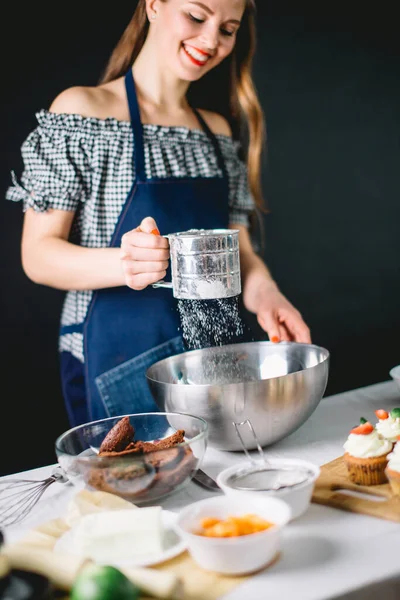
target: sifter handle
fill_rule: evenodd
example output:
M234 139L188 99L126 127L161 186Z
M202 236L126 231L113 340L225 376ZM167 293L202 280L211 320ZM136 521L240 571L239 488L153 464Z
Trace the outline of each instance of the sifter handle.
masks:
M172 289L173 287L172 282L171 282L160 281L153 284L152 285L153 288L165 288Z

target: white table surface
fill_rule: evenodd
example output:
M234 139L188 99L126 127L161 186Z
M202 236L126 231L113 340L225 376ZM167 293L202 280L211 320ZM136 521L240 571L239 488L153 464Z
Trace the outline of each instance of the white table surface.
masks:
M376 518L351 513L319 505L311 504L307 512L301 517L287 526L283 538L283 551L280 559L274 566L251 578L225 596L223 600L291 600L323 600L332 599L365 587L360 598L367 600L400 598L400 591L395 591L389 580L400 576L400 524ZM400 392L393 380L324 398L316 410L302 427L280 443L265 449L268 457L295 457L307 459L321 465L343 454L343 445L349 430L362 416L376 422L374 411L378 408L389 410L400 405ZM77 491L72 485L54 483L45 493L30 516L22 523L6 529L5 536L8 542L18 541L29 529L43 522L64 515L69 498ZM225 467L244 459L244 454L207 449L202 468L213 477ZM166 509L175 511L196 500L212 496L213 492L208 492L191 482L184 490L166 499L161 505ZM41 479L49 475L54 465L39 468L24 472L23 476ZM368 592L368 586L377 581L381 582L379 597L376 590Z

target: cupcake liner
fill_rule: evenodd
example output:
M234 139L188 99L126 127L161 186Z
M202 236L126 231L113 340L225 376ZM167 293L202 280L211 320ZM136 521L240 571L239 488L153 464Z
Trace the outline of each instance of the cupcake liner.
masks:
M366 486L383 484L388 482L388 481L385 471L388 462L387 458L387 454L378 457L364 458L360 458L354 457L347 453L344 456L344 461L347 467L349 477L352 482L357 484Z

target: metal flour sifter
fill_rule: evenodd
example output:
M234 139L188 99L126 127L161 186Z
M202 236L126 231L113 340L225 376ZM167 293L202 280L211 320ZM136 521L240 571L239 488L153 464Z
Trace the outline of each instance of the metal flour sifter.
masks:
M237 296L241 293L240 259L239 254L239 230L223 229L194 229L163 236L169 239L171 263L171 282L162 281L155 283L153 287L172 288L174 297L178 299L189 299L193 300L226 298Z

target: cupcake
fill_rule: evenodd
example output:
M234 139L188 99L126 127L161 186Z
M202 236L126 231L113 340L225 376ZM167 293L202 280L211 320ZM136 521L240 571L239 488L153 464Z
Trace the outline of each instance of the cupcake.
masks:
M345 452L344 457L344 461L347 467L350 480L355 483L361 485L375 485L387 482L385 471L387 464L387 457L393 447L392 442L382 437L370 422L362 418L360 425L352 429L344 445Z
M392 451L388 456L388 463L385 472L391 488L393 496L400 498L400 441L397 441ZM398 436L398 440L400 440L400 436Z
M394 443L396 442L400 433L400 408L394 408L390 413L382 409L375 411L378 421L376 425L376 428L379 434L386 439Z

